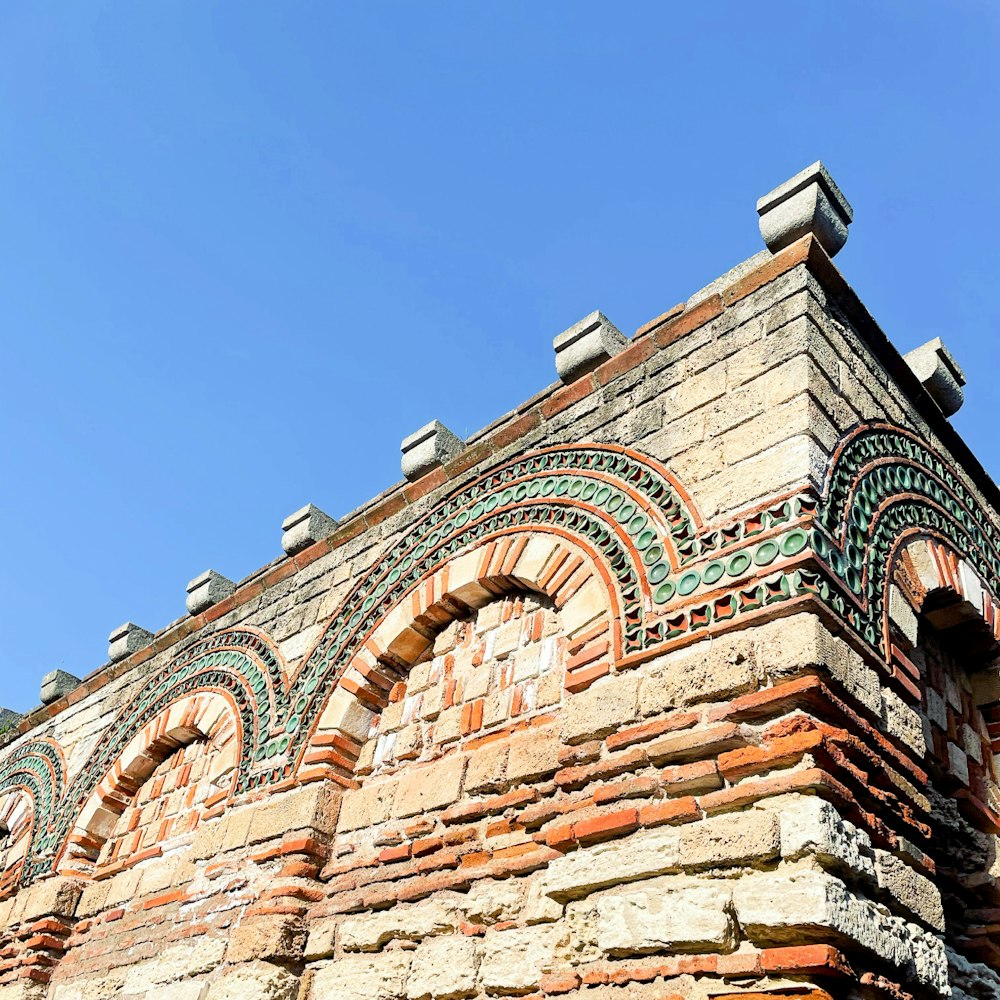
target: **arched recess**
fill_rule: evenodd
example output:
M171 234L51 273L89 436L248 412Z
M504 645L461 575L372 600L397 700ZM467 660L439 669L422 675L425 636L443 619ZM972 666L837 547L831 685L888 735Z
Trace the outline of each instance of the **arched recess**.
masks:
M237 717L240 743L234 793L247 786L252 769L264 760L263 747L288 710L288 690L283 661L266 635L254 629L240 628L221 632L193 643L147 679L100 737L80 772L73 779L62 796L55 795L35 822L40 832L35 839L36 852L32 860L32 875L52 870L64 852L70 836L99 784L125 754L130 744L144 728L175 703L199 694L218 694L229 700Z
M888 627L895 660L906 663L920 691L920 708L927 721L928 748L922 764L928 771L927 791L933 832L925 848L935 862L936 882L943 895L947 943L966 956L1000 970L1000 946L996 942L994 915L1000 907L1000 678L1000 624L996 615L997 600L971 564L942 539L912 534L901 541L893 557L888 596Z
M629 654L663 642L667 625L654 608L668 599L658 591L683 560L699 553L701 523L688 498L667 470L645 457L617 446L584 445L546 449L503 463L435 505L414 524L352 589L301 667L290 693L290 714L282 732L275 732L265 749L267 759L274 762L274 772L260 771L250 781L261 785L279 776L289 777L300 767L319 717L330 697L385 619L427 586L427 580L453 559L477 547L502 544L509 535L526 534L556 535L586 551L603 576L615 605L614 655Z
M969 566L992 599L1000 592L1000 531L991 516L945 458L908 430L888 424L864 424L850 432L834 452L812 534L812 550L829 571L829 577L819 585L819 596L839 618L847 621L867 644L888 662L892 653L888 619L889 582L896 552L910 538L921 535L937 540Z
M226 800L232 791L238 770L242 732L239 714L231 698L217 692L203 692L175 700L134 734L86 800L67 839L56 868L61 874L91 876L116 871L122 857L133 863L159 853L159 843L173 832L184 833L193 828L206 810ZM173 807L172 815L156 815L156 823L139 830L122 821L132 815L138 820L142 807L156 800ZM191 764L177 758L186 748L201 744L206 750L198 764L204 771L203 780L189 784ZM145 797L143 793L164 764L169 767L171 784L167 792L181 791L180 795L164 797L158 787ZM106 849L111 840L118 849L111 857Z
M0 899L17 890L21 878L22 870L30 848L34 814L32 797L25 789L14 789L0 796Z
M565 671L561 679L568 687L612 668L621 654L620 598L609 574L590 549L553 532L515 532L469 548L430 574L383 618L351 662L325 704L303 761L304 767L325 766L344 777L351 777L354 758L367 736L371 717L385 708L395 687L430 649L437 635L454 620L466 618L500 597L526 591L547 597L559 614L561 633L574 653Z
M46 869L44 857L51 848L54 838L53 824L65 787L65 760L62 750L54 740L43 738L30 741L14 749L0 767L0 796L11 790L27 796L31 804L31 828L28 848L19 868L21 881L29 881L38 871Z

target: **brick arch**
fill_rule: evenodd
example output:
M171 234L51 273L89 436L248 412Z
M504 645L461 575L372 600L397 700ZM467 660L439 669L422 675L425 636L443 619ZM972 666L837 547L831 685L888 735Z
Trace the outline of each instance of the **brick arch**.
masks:
M493 539L459 554L428 576L385 616L354 657L325 704L304 757L300 777L329 777L349 783L357 756L368 735L370 722L388 703L393 688L431 647L437 634L453 620L467 616L501 596L525 589L548 597L559 612L572 656L567 661L564 683L569 690L580 690L612 669L621 654L616 592L606 571L594 554L576 542L551 532L520 532Z
M894 559L893 586L898 587L899 595L915 613L941 618L946 611L952 625L965 623L975 628L984 651L1000 641L1000 616L997 597L975 567L947 540L924 535L901 538Z
M211 777L220 785L219 808L231 796L238 771L241 737L240 717L237 708L228 697L216 692L202 692L174 701L135 733L85 802L67 838L56 867L60 874L92 876L104 845L115 832L120 818L139 791L161 764L186 747L198 742L211 743L214 749Z
M34 805L32 796L27 790L15 788L0 795L0 898L17 889L23 867L29 851L34 818Z

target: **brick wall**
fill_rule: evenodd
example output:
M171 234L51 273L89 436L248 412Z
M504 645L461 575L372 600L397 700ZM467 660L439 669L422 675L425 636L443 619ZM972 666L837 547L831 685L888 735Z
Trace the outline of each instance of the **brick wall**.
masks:
M401 484L344 520L333 536L246 579L231 598L159 632L150 647L97 671L72 695L30 717L0 758L2 858L0 998L221 1000L230 997L444 1000L504 997L632 998L998 996L995 767L992 754L1000 692L987 691L996 638L997 515L945 425L894 375L879 332L820 249L806 238L706 297L643 326L628 349L570 386L556 386L469 440L462 455L414 483ZM937 600L950 586L956 618Z

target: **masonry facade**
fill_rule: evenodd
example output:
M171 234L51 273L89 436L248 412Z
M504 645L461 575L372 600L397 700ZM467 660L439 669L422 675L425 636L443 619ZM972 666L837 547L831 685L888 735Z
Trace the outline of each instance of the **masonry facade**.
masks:
M135 629L114 660L13 726L0 758L0 1000L302 998L348 1000L473 1000L517 996L575 999L1000 997L1000 790L994 753L1000 749L998 491L946 420L954 364L942 349L930 375L899 357L831 261L851 214L826 172L812 171L761 202L767 250L626 338L598 313L555 343L563 380L464 443L435 426L411 440L409 478L337 525L314 510L289 526L292 553L231 588L205 578L194 612L153 636Z

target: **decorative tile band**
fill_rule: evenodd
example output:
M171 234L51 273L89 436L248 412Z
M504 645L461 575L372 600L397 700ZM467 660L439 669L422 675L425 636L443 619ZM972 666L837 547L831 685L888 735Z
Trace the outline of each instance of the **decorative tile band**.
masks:
M899 542L918 532L948 544L975 569L995 598L1000 591L1000 534L976 500L942 458L906 430L882 423L854 428L834 453L821 500L807 494L788 497L721 527L704 529L681 487L661 465L625 449L596 445L551 448L499 465L431 508L352 588L294 678L286 678L281 658L266 635L244 627L201 638L150 677L104 734L68 787L61 750L50 740L36 740L17 748L0 766L0 793L21 788L33 801L33 840L21 876L26 882L56 866L78 817L138 732L175 703L207 690L227 697L238 719L241 744L235 795L295 778L321 712L349 666L382 621L422 582L458 556L501 536L528 531L555 532L571 539L603 566L611 607L618 620L613 660L653 654L662 644L696 637L702 629L805 596L814 596L855 629L874 651L886 658L885 596Z

